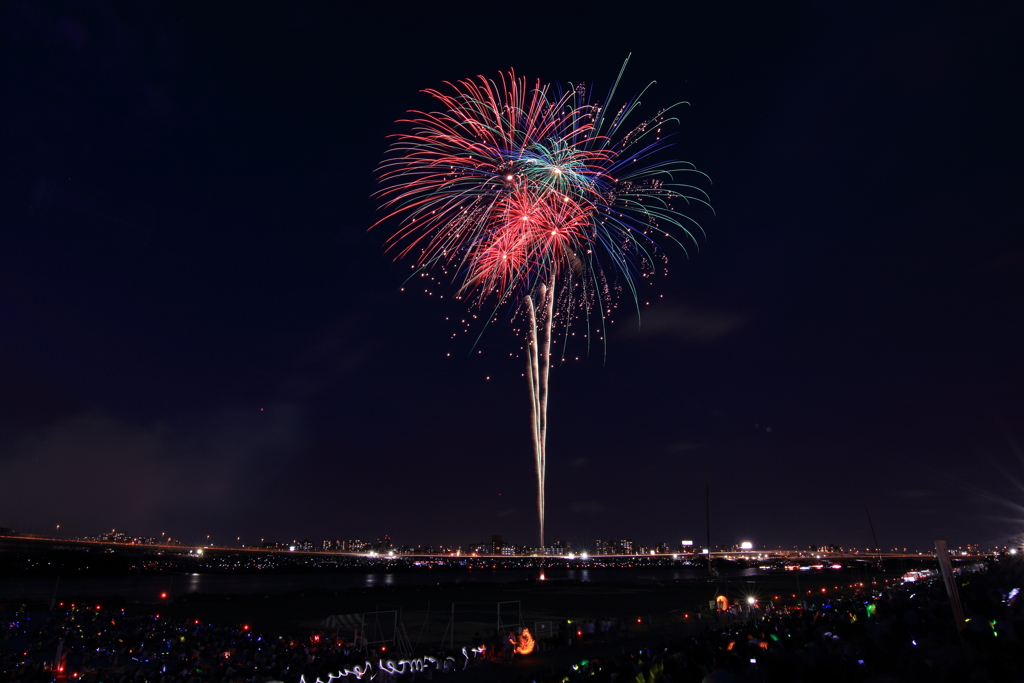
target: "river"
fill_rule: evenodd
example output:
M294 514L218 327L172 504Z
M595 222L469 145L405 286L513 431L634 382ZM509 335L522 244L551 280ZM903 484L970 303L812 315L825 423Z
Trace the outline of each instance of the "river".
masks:
M53 598L118 596L130 602L158 602L166 592L168 599L191 593L252 595L257 594L282 594L306 590L340 590L386 586L422 585L440 583L511 583L538 578L538 569L475 570L457 569L420 569L416 570L362 572L358 571L308 574L201 574L147 575L111 578L97 577L0 577L0 600L48 601ZM688 567L661 567L546 569L545 573L547 580L574 580L594 583L693 580L705 578L706 569ZM736 568L723 570L724 578L759 577L766 574L757 568Z

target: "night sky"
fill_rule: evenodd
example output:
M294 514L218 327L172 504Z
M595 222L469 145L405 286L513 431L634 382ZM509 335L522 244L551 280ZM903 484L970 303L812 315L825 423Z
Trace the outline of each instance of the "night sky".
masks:
M468 543L500 534L510 543L536 541L528 394L518 340L506 323L488 328L479 345L457 332L465 307L402 285L410 268L383 251L389 227L376 229L375 170L405 110L430 106L420 89L499 70L606 91L630 52L621 98L656 80L642 111L686 100L673 154L707 173L714 212L693 210L707 234L689 256L667 247L670 273L645 290L641 322L623 306L604 349L552 369L548 480L548 537L583 545L609 536L649 542L704 539L705 479L710 467L714 545L750 540L759 546L873 545L865 505L883 547L931 548L932 542L1000 544L1024 528L1024 346L1024 150L1021 120L1024 11L1019 3L920 3L924 9L895 9L892 3L664 3L655 3L429 4L195 3L9 2L0 11L0 367L0 525L24 532L86 535L108 530L218 542L391 536L397 543Z

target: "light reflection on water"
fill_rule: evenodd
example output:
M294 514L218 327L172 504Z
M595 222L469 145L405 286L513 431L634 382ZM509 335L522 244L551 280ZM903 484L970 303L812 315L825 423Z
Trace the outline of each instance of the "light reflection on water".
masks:
M366 574L364 586L366 587L385 586L391 586L395 585L395 575L391 573L381 575L377 574Z
M59 582L54 578L0 578L0 600L49 600L56 594L57 598L76 596L119 596L129 601L158 602L165 591L171 599L192 592L212 594L281 594L307 590L335 590L443 583L511 583L538 578L538 570L488 570L456 571L434 570L387 572L348 572L313 574L202 574L139 576L116 578L82 577L62 577ZM692 567L636 567L615 569L600 568L546 569L545 574L549 581L572 580L596 583L701 579L706 576L705 569ZM728 577L754 577L762 574L755 567L727 571Z

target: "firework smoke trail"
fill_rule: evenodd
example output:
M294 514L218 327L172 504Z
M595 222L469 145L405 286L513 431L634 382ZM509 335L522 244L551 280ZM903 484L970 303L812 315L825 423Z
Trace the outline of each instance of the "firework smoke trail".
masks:
M515 190L505 199L496 240L470 259L472 271L465 286L482 286L505 292L525 266L548 260L554 264L551 271L523 301L528 333L526 347L528 385L530 389L532 441L538 484L538 515L540 548L544 546L547 416L551 348L559 264L579 268L579 261L574 251L586 236L583 231L586 215L579 206L559 193L536 194Z
M527 346L527 372L531 394L531 419L533 444L538 482L538 502L539 536L540 548L544 547L546 452L548 387L549 383L551 337L554 311L555 287L553 283L550 288L543 284L538 288L537 303L532 296L527 299L527 311L529 330L529 336ZM538 304L544 306L541 334L538 338L538 321L537 308Z
M590 101L584 85L560 94L538 80L532 84L510 72L493 81L483 77L446 84L446 90L424 90L440 107L434 112L410 112L410 132L393 135L389 153L379 168L383 217L376 224L398 219L399 226L386 243L399 257L414 256L416 274L435 269L459 284L457 298L467 298L474 307L494 306L487 322L494 321L502 307L525 320L527 373L531 397L531 426L537 476L540 544L544 546L547 415L552 344L556 328L562 328L567 342L573 320L587 323L583 336L589 349L593 335L603 344L619 290L628 292L638 308L638 284L655 273L660 253L656 239L662 237L685 247L680 237L697 243L690 229L701 227L675 205L707 204L707 195L694 185L678 182L677 175L700 172L686 162L650 162L653 155L664 147L662 127L675 121L663 111L628 129L625 123L639 103L634 98L608 117L603 104Z

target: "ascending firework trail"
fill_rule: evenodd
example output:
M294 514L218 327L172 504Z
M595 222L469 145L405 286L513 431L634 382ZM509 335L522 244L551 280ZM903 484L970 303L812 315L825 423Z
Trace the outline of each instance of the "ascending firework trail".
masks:
M670 135L662 131L678 121L664 109L637 124L626 125L639 103L636 97L609 113L603 103L590 100L584 84L560 93L560 89L508 73L495 80L479 77L423 91L435 100L435 111L414 111L403 121L409 131L394 135L386 158L379 168L383 216L377 224L394 221L399 225L386 244L401 257L414 258L416 272L439 271L457 284L459 296L477 308L488 308L487 321L496 321L499 308L509 310L511 319L525 322L527 371L531 394L531 424L538 483L539 541L544 548L545 490L548 384L554 330L566 333L574 323L582 327L588 350L593 338L605 344L606 328L623 290L639 309L637 287L667 260L658 245L659 238L684 246L701 227L677 208L694 202L708 206L706 192L682 181L689 174L702 175L688 162L657 160Z

